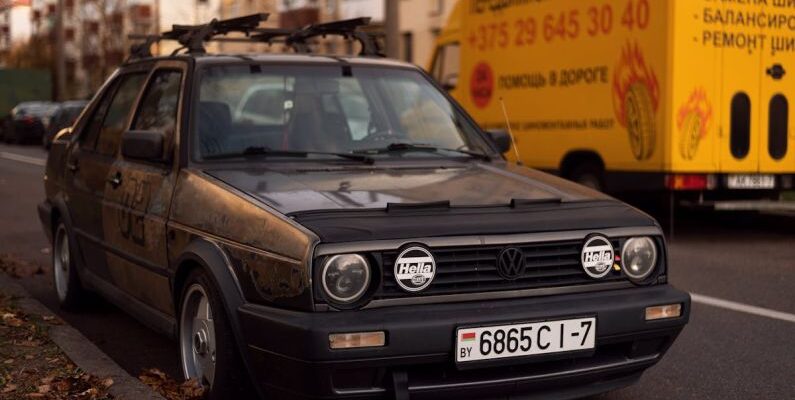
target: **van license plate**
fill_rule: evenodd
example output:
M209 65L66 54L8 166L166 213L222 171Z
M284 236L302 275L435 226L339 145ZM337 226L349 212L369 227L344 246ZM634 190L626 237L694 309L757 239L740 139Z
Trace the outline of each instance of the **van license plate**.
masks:
M729 175L727 179L727 187L730 189L775 189L775 177L772 175Z
M457 329L456 362L461 363L497 359L593 349L595 344L596 318L586 318L540 322L495 326Z

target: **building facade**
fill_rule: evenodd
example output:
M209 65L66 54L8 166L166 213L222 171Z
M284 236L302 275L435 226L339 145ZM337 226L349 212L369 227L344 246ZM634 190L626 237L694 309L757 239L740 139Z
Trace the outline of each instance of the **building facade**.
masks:
M31 34L31 11L30 0L0 0L0 68L4 65L6 60L12 49L15 45L26 42L29 38Z
M63 49L65 61L66 98L86 98L92 96L107 77L126 58L133 41L127 37L131 34L150 34L155 32L156 27L152 1L104 0L63 0ZM50 43L56 43L57 35L57 0L31 0L31 17L32 35L48 39Z
M294 28L314 23L361 17L371 17L372 30L382 30L385 19L385 1L399 1L400 59L424 66L432 56L435 40L458 0L221 0L221 17L228 18L259 12L270 12L271 16L266 26L289 28ZM346 54L355 51L351 46L339 40L324 41L324 47L316 50L323 53ZM224 44L221 49L228 52L259 51L266 51L255 45Z
M386 0L390 1L400 1L399 12L399 24L401 35L400 41L401 59L425 67L433 55L435 40L448 18L458 0Z

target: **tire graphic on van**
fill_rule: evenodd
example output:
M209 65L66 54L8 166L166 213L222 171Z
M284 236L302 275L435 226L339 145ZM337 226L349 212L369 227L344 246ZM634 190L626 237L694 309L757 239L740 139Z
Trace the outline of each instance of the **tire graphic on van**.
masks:
M701 115L692 112L687 114L680 128L681 139L680 140L680 153L683 158L687 160L692 160L695 156L697 152L700 139L700 127L702 123Z
M626 126L628 130L631 148L634 156L637 160L645 160L651 157L654 151L656 142L655 119L654 110L650 94L646 86L640 83L636 83L631 85L625 97Z
M613 102L615 114L619 124L627 129L630 148L635 159L641 161L650 159L654 153L657 140L657 128L656 113L659 103L659 85L655 73L646 63L643 55L638 45L630 42L622 50L621 56L615 68L613 76Z
M679 142L679 148L680 154L684 160L690 160L694 159L698 150L700 142L707 134L712 118L712 107L707 98L707 94L705 88L697 88L690 95L688 101L681 106L677 114L677 126L680 135Z

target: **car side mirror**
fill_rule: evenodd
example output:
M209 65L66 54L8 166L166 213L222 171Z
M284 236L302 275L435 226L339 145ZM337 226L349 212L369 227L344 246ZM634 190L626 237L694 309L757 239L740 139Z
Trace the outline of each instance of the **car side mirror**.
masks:
M509 151L511 147L512 143L511 137L508 131L502 130L488 130L487 134L492 142L500 153L505 153Z
M123 133L121 140L121 149L122 155L126 158L156 162L163 162L164 133L155 131L143 131L131 130Z
M450 74L445 76L442 80L441 84L442 88L446 91L450 91L454 90L457 86L458 80L458 75L456 74Z
M66 127L68 128L64 128L57 132L53 138L53 142L58 141L68 141L72 138L73 128L71 127Z

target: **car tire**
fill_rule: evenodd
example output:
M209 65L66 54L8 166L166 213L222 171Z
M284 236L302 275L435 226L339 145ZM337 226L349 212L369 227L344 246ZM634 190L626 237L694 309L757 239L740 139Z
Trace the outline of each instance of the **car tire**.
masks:
M604 191L603 174L602 169L592 164L587 163L576 166L569 174L568 179L579 184L598 191Z
M178 333L182 370L186 380L195 379L204 387L209 400L236 398L244 399L251 398L253 393L246 369L242 361L219 291L208 274L203 269L196 269L190 273L183 286L180 298Z
M85 292L80 281L75 262L75 245L71 239L70 231L64 222L59 222L53 236L52 251L52 255L53 279L59 303L62 309L75 310L79 308L85 297Z

